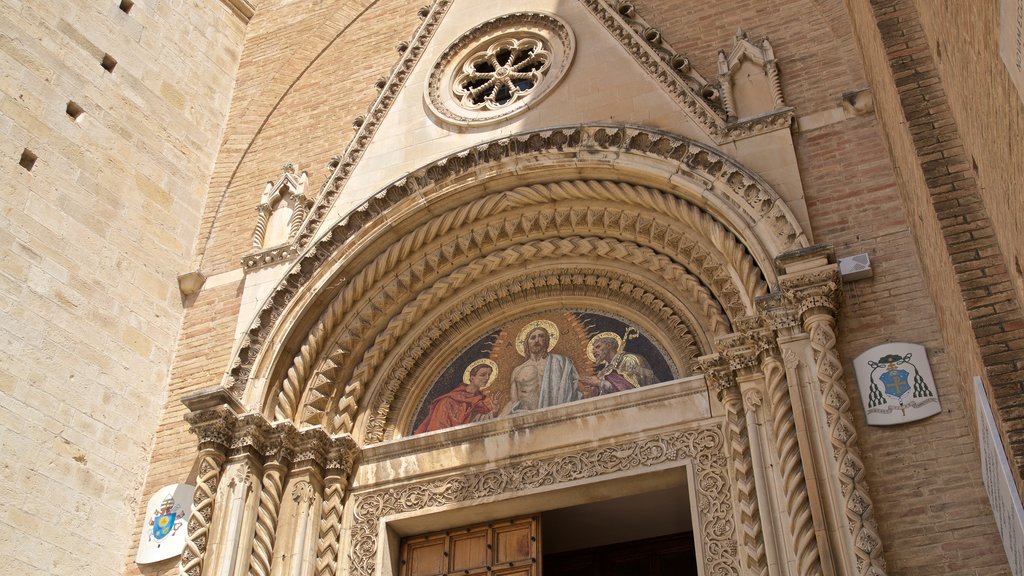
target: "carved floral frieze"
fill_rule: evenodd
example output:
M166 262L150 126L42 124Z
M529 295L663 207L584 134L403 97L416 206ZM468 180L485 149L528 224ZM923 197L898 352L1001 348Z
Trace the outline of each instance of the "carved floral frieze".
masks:
M693 513L695 525L699 527L705 574L728 575L739 574L730 486L723 433L716 425L705 428L662 434L634 441L619 443L562 455L522 461L498 468L417 482L353 495L353 515L352 540L349 555L349 574L364 576L375 574L377 569L379 522L386 517L458 504L471 504L476 500L497 498L540 487L551 488L623 472L673 463L687 463L693 467L694 484L697 506Z

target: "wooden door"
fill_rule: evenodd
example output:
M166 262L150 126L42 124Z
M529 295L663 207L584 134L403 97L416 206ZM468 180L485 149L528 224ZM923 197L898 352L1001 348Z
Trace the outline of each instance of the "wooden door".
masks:
M539 517L526 517L465 527L405 538L402 542L400 564L400 576L468 576L472 575L503 576L539 576L540 543L539 538Z

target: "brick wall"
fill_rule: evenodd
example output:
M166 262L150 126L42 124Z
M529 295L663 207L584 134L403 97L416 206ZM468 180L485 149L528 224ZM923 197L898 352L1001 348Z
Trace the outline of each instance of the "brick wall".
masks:
M132 519L139 507L153 438L167 394L167 380L183 312L175 277L188 269L207 184L228 107L244 24L219 2L177 3L137 0L126 14L117 0L28 2L0 0L0 174L6 182L0 205L0 445L4 457L0 485L0 572L23 574L115 574L122 570L133 533ZM76 120L67 114L70 101L83 113ZM25 166L25 149L37 158L29 171Z
M1005 253L1001 249L1000 238L1014 238L1013 230L994 222L994 218L1006 221L1005 206L1000 205L1011 192L985 192L975 174L971 153L967 150L946 96L946 82L940 77L914 2L879 1L871 3L871 11L855 4L854 19L865 31L861 37L867 60L876 64L872 79L895 164L902 169L901 191L910 210L934 297L941 305L947 342L955 356L968 406L973 408L971 382L973 375L985 375L1020 489L1024 452L1024 389L1024 362L1021 358L1024 321ZM1012 180L1020 167L1008 167L995 179ZM1003 108L1012 118L1018 103L1003 101ZM952 77L948 83L963 92L962 78ZM1005 135L1015 129L1011 122L999 130ZM984 128L972 126L971 133ZM970 43L970 35L960 37Z

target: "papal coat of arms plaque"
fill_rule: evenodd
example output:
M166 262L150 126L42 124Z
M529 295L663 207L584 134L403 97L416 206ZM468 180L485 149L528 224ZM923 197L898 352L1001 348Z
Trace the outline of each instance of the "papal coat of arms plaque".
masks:
M888 343L867 350L854 360L858 383L867 421L871 425L895 425L919 420L935 414L941 411L936 388L924 347L910 343Z
M136 562L140 564L152 563L179 555L183 550L186 539L187 525L195 486L188 484L172 484L160 489L150 498L137 553Z

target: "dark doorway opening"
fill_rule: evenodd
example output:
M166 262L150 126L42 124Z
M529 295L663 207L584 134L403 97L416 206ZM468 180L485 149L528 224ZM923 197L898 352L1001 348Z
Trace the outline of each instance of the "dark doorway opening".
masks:
M553 576L698 576L697 563L689 507L689 497L685 485L672 488L548 511L542 515L543 551L542 575Z

